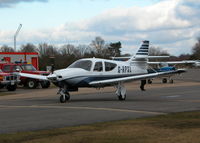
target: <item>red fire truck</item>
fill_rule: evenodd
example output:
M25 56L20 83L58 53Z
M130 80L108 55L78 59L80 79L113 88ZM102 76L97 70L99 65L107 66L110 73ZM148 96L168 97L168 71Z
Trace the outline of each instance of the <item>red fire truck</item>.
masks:
M39 70L38 65L39 65L38 60L38 53L36 52L0 52L0 60L3 62L11 63L15 63L17 61L25 61L29 64L31 64L38 70Z
M11 63L3 62L5 63L0 63L0 68L3 72L7 73L11 73L18 72L34 74L43 75L49 75L50 73L51 72L44 71L40 71L35 68L32 64L27 64L27 62L21 62ZM20 77L20 81L21 80L19 84L22 85L23 85L27 87L32 89L37 87L40 84L42 88L48 88L50 86L50 82L49 81L41 80L34 79L25 77Z
M46 75L50 74L49 72L43 71L39 71L38 65L39 67L38 58L38 53L36 52L0 52L0 60L1 60L0 64L0 68L3 72L10 73L16 72L19 70L20 72L27 73L35 74ZM20 77L20 81L21 80L20 84L25 86L29 88L35 88L40 84L42 88L48 88L50 85L50 81L38 80L24 77ZM23 62L24 61L26 62Z
M18 76L10 74L11 73L5 73L0 70L0 88L5 88L3 87L7 88L8 91L15 91L17 87L17 85L20 81Z

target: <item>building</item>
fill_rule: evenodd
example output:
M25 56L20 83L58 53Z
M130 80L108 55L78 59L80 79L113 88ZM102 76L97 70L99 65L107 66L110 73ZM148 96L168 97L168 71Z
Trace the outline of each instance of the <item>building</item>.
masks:
M36 52L0 52L0 58L1 62L7 62L11 63L20 62L27 62L28 64L32 64L37 70L39 65L38 60L38 53Z

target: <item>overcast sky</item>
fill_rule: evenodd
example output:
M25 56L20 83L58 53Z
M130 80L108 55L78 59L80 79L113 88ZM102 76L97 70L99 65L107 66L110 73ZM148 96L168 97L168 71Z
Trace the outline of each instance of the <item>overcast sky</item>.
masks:
M122 41L123 53L133 53L138 47L142 40L149 40L153 46L158 46L174 55L179 55L185 53L191 53L192 46L196 43L196 37L200 37L200 0L0 0L0 46L5 44L13 47L13 36L19 24L24 24L17 39L18 47L19 48L21 44L32 43L37 44L46 42L47 43L56 45L67 44L89 44L96 36L100 36L108 43Z

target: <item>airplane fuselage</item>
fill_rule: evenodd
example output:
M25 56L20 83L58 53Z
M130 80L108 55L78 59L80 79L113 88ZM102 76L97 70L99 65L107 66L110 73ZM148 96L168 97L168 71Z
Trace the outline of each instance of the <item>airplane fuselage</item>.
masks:
M82 59L75 62L67 68L65 69L57 70L52 74L56 75L56 79L57 78L55 82L54 81L50 79L54 84L60 87L60 86L67 85L69 88L68 90L70 91L70 86L72 90L77 88L75 87L94 87L89 84L89 83L93 81L95 81L107 79L112 79L121 77L125 77L143 74L146 74L147 72L142 65L142 62L138 63L133 61L132 63L128 62L110 60L95 58L90 58L86 59ZM107 85L101 85L104 86L109 86Z

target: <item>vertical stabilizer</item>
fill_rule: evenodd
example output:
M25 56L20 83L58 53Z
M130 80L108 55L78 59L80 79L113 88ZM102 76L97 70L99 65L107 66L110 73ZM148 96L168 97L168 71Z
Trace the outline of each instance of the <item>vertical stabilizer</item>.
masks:
M145 40L146 41L142 41L142 43L140 47L136 53L136 54L132 56L132 57L128 60L131 61L139 59L144 59L142 60L147 61L149 52L149 41Z
M128 62L130 62L131 65L135 66L135 72L142 73L147 73L148 63L149 47L149 41L145 40L146 41L143 41L140 47L134 56L131 57Z

